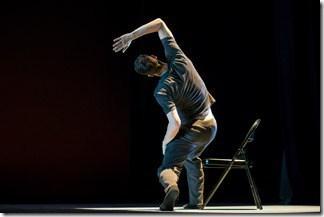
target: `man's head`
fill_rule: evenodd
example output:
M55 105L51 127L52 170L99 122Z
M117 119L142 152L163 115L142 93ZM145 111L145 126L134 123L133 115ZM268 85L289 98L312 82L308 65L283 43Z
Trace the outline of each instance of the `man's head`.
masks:
M138 73L142 75L145 75L149 77L160 76L161 74L165 69L166 64L158 59L155 55L144 55L142 54L138 56L134 62L134 70Z

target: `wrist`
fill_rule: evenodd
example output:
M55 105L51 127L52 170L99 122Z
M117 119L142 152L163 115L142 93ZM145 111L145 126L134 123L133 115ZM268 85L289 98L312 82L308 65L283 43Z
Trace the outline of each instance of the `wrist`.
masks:
M130 33L130 40L132 40L132 41L136 39L136 35L134 31Z

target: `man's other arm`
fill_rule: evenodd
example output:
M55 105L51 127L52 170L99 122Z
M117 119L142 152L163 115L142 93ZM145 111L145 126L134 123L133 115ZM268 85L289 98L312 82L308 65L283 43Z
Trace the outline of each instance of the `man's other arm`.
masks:
M164 139L162 143L162 151L164 155L166 147L166 146L169 142L173 140L179 131L181 125L181 121L179 116L177 112L177 109L174 109L168 113L167 116L169 122L168 124L166 133Z

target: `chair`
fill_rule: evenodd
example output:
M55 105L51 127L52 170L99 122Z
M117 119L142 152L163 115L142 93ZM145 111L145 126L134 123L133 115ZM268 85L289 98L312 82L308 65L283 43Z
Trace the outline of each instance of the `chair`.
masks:
M246 173L252 193L256 207L262 211L261 201L258 193L257 188L251 174L250 169L252 166L248 160L246 156L246 152L247 144L254 141L254 137L255 131L259 125L261 120L257 119L253 124L246 135L243 141L231 159L208 158L203 160L203 164L204 168L221 168L225 169L218 181L205 201L203 208L207 205L217 190L220 186L231 169L244 169Z

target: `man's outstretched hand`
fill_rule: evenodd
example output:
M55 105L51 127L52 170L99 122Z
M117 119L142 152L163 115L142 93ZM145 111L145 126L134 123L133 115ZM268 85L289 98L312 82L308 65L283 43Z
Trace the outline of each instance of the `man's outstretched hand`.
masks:
M118 52L122 50L123 53L127 50L130 45L132 41L132 34L130 33L126 33L128 34L125 34L113 40L114 44L113 43L113 48L114 52Z

